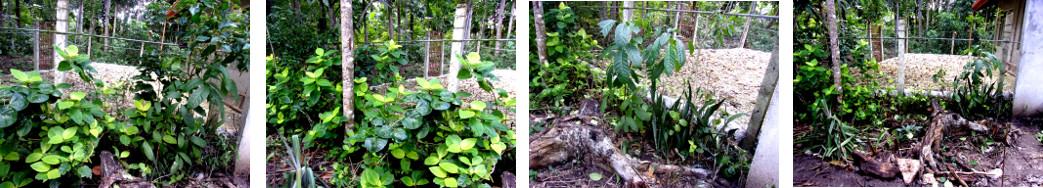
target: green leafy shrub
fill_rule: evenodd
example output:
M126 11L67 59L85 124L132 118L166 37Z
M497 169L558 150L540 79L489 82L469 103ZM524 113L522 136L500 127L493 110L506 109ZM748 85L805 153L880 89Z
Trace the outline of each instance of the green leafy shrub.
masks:
M314 56L305 61L307 66L303 69L292 67L295 63L271 56L268 57L266 63L270 69L266 70L267 84L267 101L266 105L268 124L278 128L269 129L268 133L277 132L281 134L305 131L308 125L317 125L311 129L323 130L340 127L339 114L341 86L339 65L341 64L337 51L327 51L319 48L314 51ZM313 135L306 135L304 140L313 140ZM320 137L325 135L325 131L317 131ZM320 114L319 120L313 119L314 114Z
M530 100L532 105L545 104L550 104L558 106L565 106L579 101L583 95L592 90L598 85L600 79L596 79L590 64L586 61L595 57L589 51L600 47L594 39L583 29L578 29L576 18L571 7L569 7L564 3L560 3L557 9L552 9L546 13L545 20L549 27L547 33L547 43L548 63L544 64L537 61L530 61L530 93L536 94ZM531 42L531 51L536 53L535 42ZM537 59L533 53L530 59ZM530 38L534 40L535 36Z
M610 32L614 32L613 45L607 48L601 56L610 57L612 61L607 72L608 78L602 108L608 108L611 103L614 108L618 107L620 116L612 123L618 131L644 133L644 138L652 139L654 145L665 156L671 151L685 151L682 155L693 156L692 161L715 161L713 164L724 177L733 178L748 170L749 157L745 151L726 142L730 134L721 132L717 127L726 127L729 122L745 114L731 115L719 109L724 100L714 99L712 95L701 92L697 96L686 83L688 88L683 100L670 104L658 90L659 79L664 75L669 75L683 67L690 51L681 40L674 38L674 29L653 32L648 36L657 36L649 46L640 47L644 38L633 34L641 33L638 24L631 22L616 24L616 20L606 20L599 23L602 28L602 34L607 37ZM646 77L652 84L646 89L637 82ZM646 93L651 98L648 102L644 100ZM703 101L700 106L696 106L696 101ZM719 118L713 118L714 114L719 114Z
M1009 99L1002 97L1004 84L998 82L1003 70L999 68L1001 63L993 54L983 51L976 51L971 54L978 54L978 58L965 64L963 72L958 75L952 82L951 104L946 106L955 107L957 112L965 117L977 119L987 117L1000 117L1011 113L1012 105Z
M386 41L383 45L375 48L377 53L360 53L363 52L372 52L364 50L367 48L360 48L360 50L356 50L356 55L363 57L362 59L370 59L373 61L360 61L359 65L364 71L368 71L361 75L370 75L368 76L362 76L370 78L377 83L382 83L387 81L394 74L399 72L399 67L396 65L407 65L406 53L400 49L401 45L396 44L394 40ZM372 64L368 64L367 62L372 62Z
M405 186L417 186L432 183L448 187L483 185L482 181L492 181L491 173L497 163L503 156L509 145L513 145L515 138L514 131L502 123L507 119L503 112L483 101L473 101L466 103L460 99L473 95L467 92L449 92L436 80L417 79L419 92L407 91L395 81L383 95L370 92L364 78L356 79L356 108L364 116L354 131L349 133L344 146L345 154L365 148L363 159L367 164L360 181L363 187L381 187L390 185L396 174L405 175L397 179ZM463 67L457 78L464 79L476 78L483 91L494 92L488 79L497 79L491 73L495 65L491 62L483 62L477 53L470 53L465 60L461 57ZM513 99L509 99L503 89L499 89L498 98L492 104L514 106ZM427 167L427 171L413 169L413 165ZM398 163L382 161L386 158ZM355 148L357 144L361 144L361 148Z
M58 185L59 181L52 181L70 174L80 177L92 177L91 171L87 164L94 153L102 133L116 127L115 118L101 110L106 106L98 97L104 93L92 92L71 92L66 99L61 99L64 95L60 90L72 87L68 83L56 85L43 80L38 71L27 72L11 69L12 75L17 83L12 86L0 86L0 100L7 105L0 107L0 143L0 155L4 156L0 164L0 176L8 178L0 186L19 187L28 185L34 179ZM90 75L91 69L89 57L78 54L78 48L73 45L64 50L55 45L56 52L65 59L57 65L59 71L75 71L85 82L104 87L102 82L94 80Z
M462 68L457 78L464 80L474 79L484 92L490 92L497 96L494 101L462 101L473 94L465 91L451 92L444 88L438 79L416 78L417 88L409 90L399 82L403 79L396 72L384 90L371 90L366 77L356 78L353 90L355 95L356 126L351 130L338 129L343 121L338 100L326 101L335 104L325 105L320 102L314 105L272 98L273 93L280 98L305 98L294 89L306 87L310 76L294 72L314 72L338 63L313 63L304 71L292 68L279 69L266 73L270 78L268 107L269 125L291 126L292 121L312 126L299 126L294 129L307 130L304 139L306 149L314 141L317 148L332 150L327 157L337 161L363 161L360 172L352 172L355 168L334 162L335 177L329 182L336 186L383 187L394 186L421 186L435 184L448 187L485 186L491 181L494 167L505 157L514 157L508 154L515 141L514 131L503 123L509 119L502 110L514 110L515 101L503 89L493 88L490 81L498 79L492 73L496 63L481 60L477 53L469 53L466 58L461 57ZM336 82L331 89L320 85L312 94L337 99L341 91ZM307 114L291 111L294 107L323 112L314 120ZM329 62L330 52L319 51L311 62ZM267 60L269 65L280 63L278 58L270 56ZM316 75L316 80L323 77ZM342 141L334 144L333 140Z

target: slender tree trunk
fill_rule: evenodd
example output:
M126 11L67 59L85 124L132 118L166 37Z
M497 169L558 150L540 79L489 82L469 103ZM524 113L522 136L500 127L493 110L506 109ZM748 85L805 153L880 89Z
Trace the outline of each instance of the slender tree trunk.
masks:
M616 7L618 8L611 8L610 11L610 19L620 20L619 15L619 10L618 5L619 7L619 2L613 2L612 1L611 6Z
M110 25L109 25L111 9L111 0L105 0L105 12L103 16L103 32L104 32L103 36L108 36L110 35L109 31ZM103 41L104 46L102 47L103 51L107 51L108 47L108 38L104 38Z
M506 4L505 0L500 0L499 7L497 10L496 17L496 39L501 39L502 35L503 26L502 22L504 17L504 11ZM500 53L501 43L500 41L495 41L494 56L498 57Z
M16 20L17 25L14 27L21 27L22 23L21 14L21 0L15 0L14 9L14 14L16 18L17 22Z
M827 13L826 17L828 25L828 31L830 46L831 56L831 60L833 72L834 86L837 91L842 91L840 65L841 63L839 59L838 32L837 34L837 23L834 0L826 0L824 5L826 9ZM838 100L842 98L838 95Z
M354 43L352 17L352 0L341 0L340 6L341 10L341 56L343 61L341 66L342 72L342 76L341 80L342 84L342 107L343 114L346 119L346 131L352 131L354 127L353 111L354 93L353 89L354 85L354 77L353 73L354 67Z
M533 12L533 17L535 20L536 38L538 53L539 62L542 64L548 63L547 47L546 46L546 32L545 23L543 17L543 11L542 2L532 2L532 6L531 8Z
M465 29L463 34L464 34L462 39L469 39L473 37L470 34L470 33L472 29L473 18L474 4L475 4L474 0L469 0L466 6L467 14L466 13ZM481 2L481 0L478 1Z
M516 3L512 3L512 5L510 13L507 15L511 18L508 19L510 20L508 25L506 34L504 36L505 38L509 36L515 30L514 25L516 15L515 17L515 15Z
M745 20L743 31L740 42L739 47L740 48L744 48L746 43L747 38L749 29L752 19L755 19L752 17L746 17L746 22ZM757 4L757 1L753 1L749 9L748 14L752 14Z
M83 12L84 7L86 4L81 0L80 7L79 5L78 11L77 22L76 20L77 26L77 33L83 33L83 28L85 24L84 23L82 18L85 16ZM82 40L82 36L78 38Z

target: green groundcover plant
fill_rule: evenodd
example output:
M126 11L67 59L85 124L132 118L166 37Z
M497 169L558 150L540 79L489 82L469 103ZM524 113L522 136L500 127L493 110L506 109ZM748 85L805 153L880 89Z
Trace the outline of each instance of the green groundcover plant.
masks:
M331 150L326 159L336 161L332 166L335 171L334 176L328 183L335 187L441 186L448 187L489 187L497 164L505 158L513 158L512 152L516 138L515 132L505 124L509 119L504 110L514 111L515 102L504 89L492 87L491 81L499 79L492 74L495 62L482 61L478 53L469 53L466 57L460 57L462 68L457 77L463 81L476 81L483 92L490 92L494 96L492 101L463 101L474 94L464 91L451 92L444 87L439 79L416 78L416 88L406 89L397 73L378 90L371 89L368 77L354 78L355 112L355 128L350 130L341 129L344 119L339 104L340 84L330 82L326 76L337 75L331 66L339 63L336 57L329 56L333 53L318 48L314 57L308 60L309 66L304 69L285 68L266 73L270 77L274 77L275 82L269 85L269 92L275 91L275 99L270 92L268 108L269 125L282 125L286 122L307 122L308 126L275 128L286 134L304 134L301 146L305 149L313 147ZM292 108L315 108L319 113L313 118L310 114L294 112ZM376 56L383 62L397 62L400 56ZM309 177L294 174L286 176L287 183L297 184L296 177ZM267 59L269 65L281 65L279 58L271 56ZM319 99L296 102L287 99L310 99L316 95L323 96ZM297 164L313 159L299 159L306 157L297 155ZM348 161L363 161L359 166L352 166ZM318 185L306 185L302 187L314 187Z

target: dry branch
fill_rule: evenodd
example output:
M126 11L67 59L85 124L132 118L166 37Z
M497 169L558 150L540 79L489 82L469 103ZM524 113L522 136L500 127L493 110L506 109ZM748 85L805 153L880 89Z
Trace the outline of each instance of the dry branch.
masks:
M602 131L598 124L605 122L598 109L598 102L590 99L584 99L581 103L580 110L578 114L553 119L549 129L544 132L533 135L530 145L530 169L538 169L562 162L574 159L580 159L589 164L595 164L604 170L616 173L630 186L647 187L649 177L642 176L641 171L652 171L657 173L678 174L684 176L693 176L699 178L704 178L709 174L708 170L672 165L659 165L633 158L622 152L613 144L614 133Z

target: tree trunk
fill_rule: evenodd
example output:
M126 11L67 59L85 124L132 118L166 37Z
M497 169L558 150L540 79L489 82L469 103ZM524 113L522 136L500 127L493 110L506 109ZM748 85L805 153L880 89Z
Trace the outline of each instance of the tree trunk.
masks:
M603 131L595 122L604 122L599 110L598 102L590 99L584 99L581 103L579 112L573 115L557 118L551 121L552 128L542 132L534 134L529 144L530 148L529 157L530 162L529 169L538 169L564 161L577 160L583 160L585 164L594 164L603 169L617 174L628 186L645 187L649 186L645 176L642 172L652 171L657 174L666 174L706 178L711 172L707 170L674 165L654 164L631 157L621 151L614 145L612 132Z
M744 18L746 19L743 30L739 46L739 48L744 48L746 43L747 38L749 29L752 19L755 19L752 17L748 17ZM749 9L748 14L752 14L757 4L757 1L753 1L752 4Z
M619 7L619 2L612 2L611 5L611 6L616 7L618 8L611 8L609 12L610 12L610 19L620 20L619 15L619 10L618 5Z
M546 64L548 61L547 49L546 44L546 32L545 23L543 17L543 11L542 2L532 2L532 8L535 28L539 62L542 64Z
M467 12L466 17L464 34L462 39L469 39L473 37L470 34L470 33L472 29L473 18L474 4L475 4L474 0L469 0L467 4L466 3L466 8ZM480 3L481 0L479 0Z
M841 79L841 75L839 55L838 37L837 28L837 23L834 0L826 0L824 5L826 9L827 13L828 32L830 45L831 56L831 60L833 72L834 86L837 91L842 91ZM838 95L838 100L841 100L841 95Z
M85 3L81 1L81 3L78 9L78 14L76 24L77 22L77 33L83 33L83 28L85 24L84 23L82 18L85 16L83 12L84 6L86 5ZM78 38L82 39L82 36Z
M16 18L16 23L18 24L14 27L21 27L22 23L21 14L21 0L15 0L14 8L14 12L13 12Z
M103 36L108 36L110 35L109 30L110 26L109 25L111 9L111 0L105 0L105 12L103 15L103 32L104 32ZM108 47L108 38L106 38L102 40L104 45L102 49L102 51L107 51Z
M504 11L506 4L505 5L505 0L500 0L499 7L496 14L497 15L496 20L496 39L501 39L502 35L502 29L503 31L502 23L504 16ZM499 57L501 45L501 41L495 41L494 56Z
M516 3L512 3L512 5L510 13L508 14L509 18L510 16L509 21L510 19L509 24L507 28L507 31L504 36L505 38L509 36L515 29L513 26L514 26L515 18L516 16L514 15L516 8Z
M390 4L387 6L385 6L385 14L386 18L385 22L387 31L384 31L388 33L388 40L394 40L395 35L394 28L392 20L392 12L393 10L391 6L390 8Z
M354 95L353 87L354 85L354 77L353 73L354 67L354 43L352 17L352 4L351 0L341 0L341 56L343 61L341 66L342 72L342 108L343 114L346 119L345 131L352 131L354 127L353 109Z

